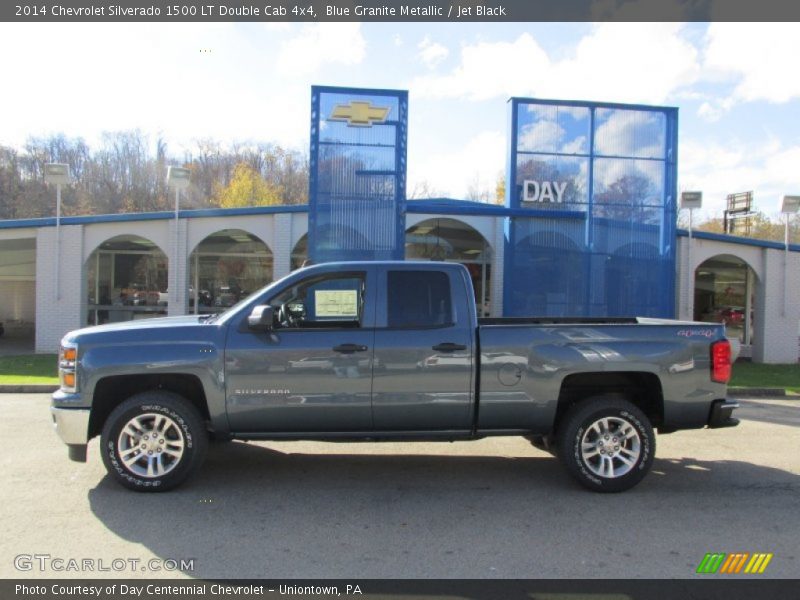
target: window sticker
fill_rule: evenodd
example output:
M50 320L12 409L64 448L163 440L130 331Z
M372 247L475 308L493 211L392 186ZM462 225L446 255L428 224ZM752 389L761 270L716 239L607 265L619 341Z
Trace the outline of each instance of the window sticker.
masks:
M317 290L314 292L315 298L315 311L317 317L321 317L358 318L358 295L357 290Z

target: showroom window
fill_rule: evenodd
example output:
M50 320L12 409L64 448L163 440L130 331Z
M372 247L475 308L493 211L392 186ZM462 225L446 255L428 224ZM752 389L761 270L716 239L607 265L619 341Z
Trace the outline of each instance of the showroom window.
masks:
M729 338L737 339L744 345L751 344L753 329L755 275L747 264L739 258L729 255L718 255L703 262L695 271L694 319L697 321L722 323L726 325L726 333Z
M167 315L168 303L167 292L168 260L165 254L151 241L137 235L121 235L108 240L99 246L90 256L87 262L87 323L91 325Z
M190 271L188 301L189 312L196 314L221 312L273 280L273 256L268 246L256 236L242 230L228 229L209 235L195 248L190 257Z
M469 225L459 220L447 218L439 218L425 220L409 228L406 233L405 248L405 260L433 260L459 263L466 267L472 280L476 303L479 308L479 317L488 317L491 313L491 283L492 251L490 245L478 231Z

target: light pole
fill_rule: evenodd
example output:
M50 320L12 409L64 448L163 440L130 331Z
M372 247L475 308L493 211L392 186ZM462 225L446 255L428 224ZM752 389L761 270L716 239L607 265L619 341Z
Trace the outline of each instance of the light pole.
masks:
M190 183L190 177L191 171L187 168L169 166L167 173L167 187L175 190L175 197L174 220L175 227L173 260L171 266L175 275L174 279L177 289L178 273L177 267L178 261L179 237L179 209L180 191L187 188ZM173 297L177 300L179 297L179 290L175 289Z
M782 201L781 211L785 216L785 232L784 243L785 249L784 256L783 299L782 316L786 315L787 300L788 292L788 269L789 235L789 223L791 214L797 214L800 209L800 196L796 196L784 195Z
M688 289L693 291L694 287L694 270L692 266L693 221L693 210L702 208L702 192L698 191L685 191L681 193L680 208L689 210L689 237L687 255L688 266L687 271L690 281ZM694 316L689 314L689 308L692 302L688 302L687 298L685 318L690 319Z
M56 211L56 240L55 263L55 299L60 301L60 260L61 236L60 232L61 210L61 191L62 185L69 184L71 180L69 168L69 165L64 163L46 163L44 167L44 176L46 184L52 184L56 185L56 198L57 202Z

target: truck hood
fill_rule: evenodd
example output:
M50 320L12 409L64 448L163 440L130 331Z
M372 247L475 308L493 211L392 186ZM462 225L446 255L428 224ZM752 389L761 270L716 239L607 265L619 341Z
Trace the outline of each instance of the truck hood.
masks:
M72 343L112 341L116 342L127 341L136 341L149 342L175 339L176 335L193 338L202 337L197 335L198 330L207 330L214 326L208 323L207 316L190 315L185 316L154 318L129 321L88 327L72 331L64 336L64 340Z

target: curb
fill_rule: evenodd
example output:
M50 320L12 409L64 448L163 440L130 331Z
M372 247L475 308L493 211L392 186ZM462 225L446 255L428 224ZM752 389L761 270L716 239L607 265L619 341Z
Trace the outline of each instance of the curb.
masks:
M9 384L5 385L0 385L0 393L51 393L56 391L59 389L59 385L55 384Z
M744 398L750 397L755 398L795 399L797 396L790 394L787 395L786 390L782 388L757 388L736 387L727 389L729 397Z

